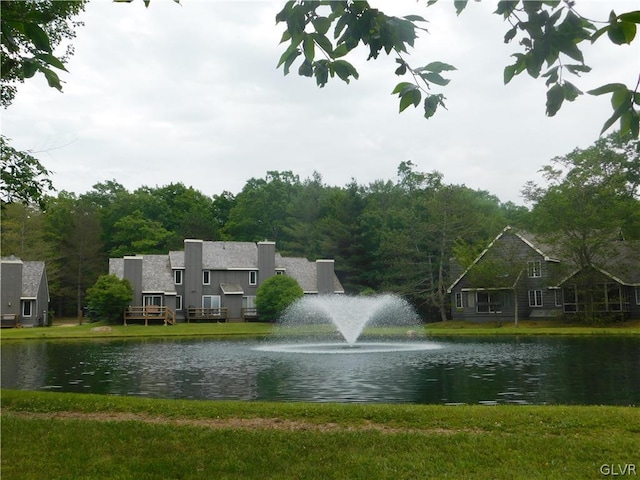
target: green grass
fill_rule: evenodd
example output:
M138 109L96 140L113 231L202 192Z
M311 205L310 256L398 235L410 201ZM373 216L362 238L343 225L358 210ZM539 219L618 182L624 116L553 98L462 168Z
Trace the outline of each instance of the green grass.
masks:
M269 323L186 323L166 326L160 324L148 325L109 325L110 331L93 331L94 328L108 325L101 323L86 323L79 325L68 322L59 322L53 326L45 328L41 327L10 329L3 329L0 335L2 341L29 339L113 338L124 337L217 336L262 336L280 333L280 329ZM373 336L388 335L396 335L405 336L409 333L416 336L461 335L620 335L640 335L640 319L616 324L601 326L569 325L555 321L522 321L517 329L511 324L459 322L455 321L432 323L416 328L403 327L366 329L364 334ZM313 326L287 330L288 334L306 335L315 332L326 333L330 330L324 326Z
M133 478L137 479L198 478L315 479L349 478L358 479L451 478L505 478L578 479L601 478L600 465L607 463L640 463L640 412L634 407L500 406L447 406L227 402L148 399L63 393L2 391L2 479Z

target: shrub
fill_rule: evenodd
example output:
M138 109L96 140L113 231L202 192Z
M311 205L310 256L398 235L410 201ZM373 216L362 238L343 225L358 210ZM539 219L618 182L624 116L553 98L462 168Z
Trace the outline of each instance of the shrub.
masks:
M102 275L97 280L95 284L87 290L87 306L91 316L114 323L122 319L123 311L131 302L133 298L133 290L129 281L125 279L120 279L114 275Z
M291 303L304 296L303 290L294 278L284 275L276 275L269 278L257 289L256 296L256 306L260 317L264 320L275 321Z

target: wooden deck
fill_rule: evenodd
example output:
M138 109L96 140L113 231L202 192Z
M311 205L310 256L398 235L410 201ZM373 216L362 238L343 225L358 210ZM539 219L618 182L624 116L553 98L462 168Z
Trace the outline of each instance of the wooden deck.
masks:
M0 328L16 328L21 326L18 316L14 314L3 314L1 318L0 319Z
M175 324L175 313L170 308L163 306L149 305L147 306L139 306L129 307L125 310L124 319L124 325L128 325L128 321L138 321L143 320L146 327L150 321L161 322L165 325L171 324L171 325Z
M241 315L242 313L242 320L246 322L254 322L259 321L259 316L257 310L257 308L242 308Z
M227 322L227 308L192 308L187 308L187 322L190 323L191 321L195 322L204 321Z

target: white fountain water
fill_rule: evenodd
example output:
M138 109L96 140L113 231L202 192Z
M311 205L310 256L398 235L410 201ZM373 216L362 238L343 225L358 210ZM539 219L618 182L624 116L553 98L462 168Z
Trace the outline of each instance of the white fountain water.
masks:
M431 350L441 348L438 344L422 341L394 341L360 342L359 338L366 326L385 327L405 326L407 336L414 336L419 327L420 320L414 309L407 301L396 295L390 294L373 296L359 296L337 295L307 296L299 300L289 307L279 322L281 335L288 340L295 339L293 343L269 343L256 348L262 351L273 351L291 353L365 353L399 351ZM326 324L329 329L314 328L314 341L310 343L300 342L300 327L308 325L320 326ZM345 342L317 343L317 330L334 337L338 331ZM293 337L289 335L291 328L298 333ZM397 339L398 331L394 329L393 334Z
M288 325L295 325L315 323L331 322L349 345L354 345L362 333L366 325L372 323L378 326L387 325L415 325L418 320L418 316L408 302L396 295L385 294L374 296L349 296L345 295L313 296L305 297L294 304L284 315L283 324Z

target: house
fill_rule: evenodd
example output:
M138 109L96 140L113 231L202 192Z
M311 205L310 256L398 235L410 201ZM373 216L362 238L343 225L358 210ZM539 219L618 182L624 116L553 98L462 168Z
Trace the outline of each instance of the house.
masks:
M2 327L20 326L48 326L48 306L50 298L45 263L41 261L24 261L16 256L0 258L0 318L2 322Z
M335 274L333 260L319 260L312 262L304 258L283 257L275 251L275 242L232 242L185 239L183 251L172 251L165 255L143 255L109 259L109 273L130 281L134 291L133 307L165 307L175 314L176 321L217 320L248 320L256 318L255 299L257 289L265 280L274 275L289 275L295 279L307 295L318 294L343 294L344 290Z
M604 314L618 318L640 318L640 242L613 239L599 251L608 252L586 266L580 267L567 256L559 253L559 248L547 244L531 234L506 227L471 264L468 268L460 273L447 290L451 295L451 315L454 320L490 320L517 321L521 319L549 318L590 313Z

